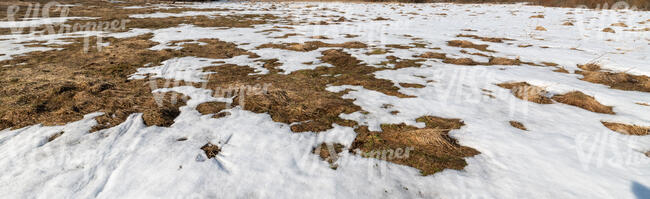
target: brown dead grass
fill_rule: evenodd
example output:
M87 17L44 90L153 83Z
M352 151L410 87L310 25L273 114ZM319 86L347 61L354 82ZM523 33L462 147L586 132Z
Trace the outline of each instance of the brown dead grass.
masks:
M446 54L444 53L428 52L426 52L420 55L415 56L415 57L431 59L430 58L440 59L444 59L446 58Z
M537 26L535 29L535 30L540 31L547 31L547 29L541 26Z
M321 143L321 144L314 148L313 147L312 153L316 154L320 156L322 160L327 162L330 164L330 168L335 169L339 168L336 162L338 160L340 152L343 152L344 147L342 144L338 143Z
M223 102L207 102L201 104L196 107L196 110L205 115L208 114L215 114L211 117L215 118L219 118L224 117L230 114L231 113L225 112L220 112L225 109L228 108L228 104L227 104Z
M467 164L464 159L479 154L479 152L471 148L459 145L456 140L449 136L449 130L458 129L464 124L458 119L449 119L431 116L425 116L417 119L416 121L425 123L426 127L421 129L403 124L381 125L382 132L374 132L370 131L364 126L357 129L358 136L353 142L350 150L364 157L376 158L398 164L410 166L419 169L423 175L430 175L445 169L451 169L462 170ZM401 150L402 156L395 156L397 150ZM410 152L405 153L406 149ZM388 154L388 151L394 151Z
M369 55L378 55L385 54L391 52L393 52L387 49L375 48L370 51L364 54Z
M275 48L296 51L301 51L303 52L315 50L319 48L326 47L350 48L364 48L368 47L363 43L359 42L347 42L339 44L332 44L326 43L319 41L309 41L301 44L299 43L270 44L272 43L267 44L263 44L257 47L258 49L267 48Z
M515 82L511 83L505 83L497 84L498 86L503 88L510 89L512 94L516 96L517 98L528 101L540 104L553 104L552 100L546 96L547 92L543 88L531 85L526 82Z
M521 130L527 131L527 129L521 122L515 121L509 121L509 124L514 127Z
M562 73L567 73L568 75L569 71L562 67L555 67L557 68L552 71Z
M266 83L272 83L267 94L259 94L243 97L244 109L258 113L268 113L274 121L289 124L293 124L290 129L294 132L320 132L331 128L334 123L345 126L356 126L355 122L338 118L341 113L351 113L362 109L353 104L353 100L341 98L346 92L334 93L324 90L329 85L355 85L381 92L385 94L400 97L412 97L399 92L399 88L390 80L376 79L373 74L377 70L386 70L364 65L357 59L339 49L331 49L322 52L323 56L319 58L322 62L331 64L335 67L318 67L313 70L300 70L287 75L279 74L274 68L278 64L271 61L268 67L271 71L268 75L248 75L253 72L247 67L239 67L226 65L215 67L216 72L221 75L210 76L207 88L218 87L224 87L224 85L246 84L251 85ZM236 103L241 100L239 96L235 98Z
M423 64L419 63L425 60L423 59L401 59L395 56L394 56L390 55L392 56L387 56L386 58L388 61L381 62L379 65L385 65L392 64L394 65L393 69L397 69L411 67L419 67Z
M460 34L456 36L459 37L467 37L471 38L476 39L487 42L499 43L503 43L505 41L513 41L513 39L504 38L486 37L479 36L475 35L464 34Z
M208 158L209 159L214 158L220 153L221 149L216 145L210 144L212 143L208 143L206 144L199 149L203 150Z
M399 83L399 85L405 88L424 88L425 86L420 84L410 83Z
M47 143L48 142L50 142L56 139L65 133L62 131L57 133L56 133L48 137Z
M612 122L606 122L602 121L601 123L605 126L613 131L623 134L628 135L641 136L650 135L650 127L646 127L634 125L625 124Z
M468 58L446 58L442 61L445 63L457 65L470 65L468 66L476 65L480 65L480 63L473 60L474 59Z
M149 63L156 65L165 60L173 57L194 56L212 58L227 58L238 55L252 54L238 48L234 45L216 40L202 40L210 45L186 44L184 49L176 51L152 51L147 49L156 44L148 40L152 35L145 35L139 37L120 39L107 38L111 45L99 52L93 49L87 53L81 53L83 42L79 40L72 44L66 45L63 50L30 53L24 56L1 62L0 65L13 65L26 63L20 67L5 67L1 69L2 78L0 80L2 87L0 99L4 105L0 107L3 122L1 128L13 127L17 128L33 124L58 125L81 119L86 114L100 111L106 114L96 118L99 123L95 130L110 127L121 123L130 113L144 112L143 118L146 125L168 126L172 124L175 117L179 114L178 107L184 105L184 101L178 98L164 97L160 107L151 93L151 88L146 80L126 80L136 69ZM152 81L162 87L164 80Z
M646 92L650 92L650 79L648 76L638 75L633 75L622 72L615 72L603 71L599 65L594 63L591 63L583 65L578 65L579 68L585 70L575 72L584 76L581 80L593 83L602 84L607 85L614 89Z
M579 91L575 91L564 94L558 95L553 96L552 99L558 102L582 108L593 112L600 113L611 114L615 114L613 111L611 106L607 106L603 105L597 101L594 97L587 95Z
M487 52L495 52L487 49L488 45L484 44L475 44L469 41L461 40L451 40L453 41L449 41L446 43L450 46L464 48L471 48L482 51Z
M489 60L489 64L492 65L520 65L523 63L518 59L512 59L500 57L491 57Z
M609 28L604 28L602 31L602 32L615 33L615 29L614 31L613 29L608 27Z

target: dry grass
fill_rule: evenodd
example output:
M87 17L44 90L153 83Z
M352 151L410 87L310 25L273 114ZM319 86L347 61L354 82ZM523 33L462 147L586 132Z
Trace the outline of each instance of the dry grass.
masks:
M339 168L336 162L338 160L340 152L343 152L344 147L342 144L338 143L322 143L317 147L313 148L312 153L316 154L320 156L322 160L327 162L330 164L330 168L335 169Z
M171 98L166 98L161 107L155 102L149 86L143 86L146 82L141 80L131 81L125 81L128 76L147 63L157 64L165 59L186 54L181 52L171 51L164 51L154 52L146 49L155 44L148 41L149 35L126 39L107 39L112 44L99 52L92 50L87 53L80 53L83 43L78 40L74 44L65 45L63 50L42 52L33 52L23 56L1 62L0 65L13 65L24 63L21 67L5 67L1 69L0 85L2 85L0 100L4 103L0 108L0 113L2 122L0 128L13 127L17 128L33 124L40 123L47 125L58 125L81 119L85 114L100 111L106 114L97 118L99 123L98 128L104 128L119 124L131 113L143 112L146 125L168 126L178 112L177 107L183 105L182 101L175 104L170 103Z
M609 28L604 28L602 31L602 32L615 33L615 29L614 31L613 29L608 27Z
M212 118L220 118L229 115L229 113L227 112L220 112L228 107L226 103L222 102L207 102L201 104L196 107L196 110L205 115L208 114L214 114Z
M488 45L484 44L475 44L469 41L461 40L451 40L453 41L449 41L446 43L450 46L464 48L471 48L482 51L487 52L495 52L487 49Z
M513 59L498 57L491 57L488 64L493 65L520 65L523 63L518 59Z
M56 139L65 133L62 131L57 133L56 133L48 137L47 143L48 142L50 142Z
M650 127L646 127L634 125L610 122L604 122L603 120L602 124L608 128L614 131L622 134L629 135L641 136L650 135Z
M539 5L553 7L560 7L575 8L579 6L585 6L592 9L605 8L605 9L610 7L620 1L616 0L441 0L444 2L467 3L509 3L528 2L535 5ZM625 2L632 6L636 7L637 9L646 10L650 9L650 1L644 0L627 0ZM436 2L441 2L434 0L430 0ZM609 6L604 6L606 4Z
M370 51L364 54L369 55L379 55L388 53L393 52L387 49L375 48Z
M426 52L420 55L415 56L417 57L422 58L427 58L444 59L446 58L446 54L444 53L428 52Z
M499 43L503 43L505 41L513 41L513 39L504 38L486 37L479 36L475 35L464 34L460 34L456 36L459 37L467 37L471 38L476 39L487 42Z
M503 88L510 89L512 94L516 97L520 99L540 104L553 104L552 100L548 97L547 98L548 93L543 88L531 85L526 82L515 82L511 83L505 83L497 84L498 86Z
M547 29L541 26L537 26L535 29L535 30L540 31L547 31Z
M264 66L271 71L268 75L249 75L254 72L250 68L230 65L223 65L209 69L220 74L211 76L207 83L208 88L242 84L251 85L267 83L271 83L267 94L257 94L243 97L237 96L234 100L233 107L244 101L244 109L259 113L268 113L274 121L290 124L292 132L320 132L331 128L334 123L345 126L355 126L356 122L342 119L338 117L340 114L361 111L361 108L353 104L353 100L341 98L347 92L335 93L329 92L324 89L330 85L355 85L381 92L387 95L402 97L412 97L399 92L400 88L395 86L392 81L381 79L375 79L373 72L380 70L387 70L365 65L359 60L339 49L331 49L322 52L322 56L319 58L322 62L330 64L334 67L318 67L312 70L300 70L287 75L282 74L276 67L281 64L272 59Z
M209 159L216 157L220 152L221 151L220 147L219 147L216 145L210 144L212 143L208 143L206 144L199 149L203 150L208 158Z
M295 51L299 51L303 52L316 50L316 49L324 47L328 47L349 48L364 48L368 47L363 43L359 42L347 42L339 44L332 44L326 43L319 41L309 41L301 44L299 43L295 43L273 44L263 44L257 47L258 49L267 48L275 48Z
M451 169L462 170L467 164L463 158L474 156L480 153L473 149L459 145L456 141L448 135L449 131L454 129L458 129L464 124L458 119L449 119L431 116L425 116L417 119L416 121L425 123L426 127L421 129L403 124L381 125L382 132L374 132L370 131L364 126L357 129L358 136L352 144L351 151L356 152L365 157L377 158L398 164L410 166L419 169L423 175L430 175L445 169ZM407 150L409 151L401 157L392 157L399 150L403 152ZM394 151L387 155L381 151Z
M542 14L538 15L534 15L529 17L530 18L544 18L546 17Z
M425 60L423 59L401 59L395 56L390 55L392 56L388 56L385 58L389 61L385 61L379 64L380 65L385 65L392 64L394 65L393 69L397 69L411 67L419 67L423 64L419 63Z
M479 65L482 63L477 62L470 58L445 58L443 61L444 63L458 65L468 65L470 66L475 65Z
M607 85L614 89L636 91L646 92L650 92L650 79L648 76L638 75L633 75L622 72L613 72L603 71L599 65L594 63L591 63L583 65L578 65L579 68L585 70L575 72L584 76L581 80L594 83Z
M399 85L405 88L424 88L425 86L420 84L410 83L399 83Z
M558 102L582 108L593 112L600 113L611 114L615 114L613 111L611 106L607 106L603 105L597 101L594 97L587 95L579 91L575 91L564 94L558 95L553 96L552 99Z
M515 121L509 121L509 124L514 127L521 130L527 131L527 129L521 122Z
M557 68L552 71L562 73L567 73L568 75L569 71L564 68L560 67L555 67Z

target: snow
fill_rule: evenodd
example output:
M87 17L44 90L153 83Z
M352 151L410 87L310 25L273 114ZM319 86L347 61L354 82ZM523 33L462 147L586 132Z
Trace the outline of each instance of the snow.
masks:
M139 68L137 72L128 79L143 79L147 77L147 75L151 74L151 78L161 78L173 80L193 82L201 82L205 81L205 76L211 74L210 72L203 72L203 68L213 65L213 62L219 61L216 59L210 59L191 57L184 57L180 58L173 58L169 60L164 61L161 66L152 67L146 68Z
M427 86L423 88L400 88L400 92L416 98L398 98L361 87L348 85L327 87L329 93L353 89L343 96L367 111L339 115L375 130L383 123L403 123L423 127L414 119L426 115L462 119L466 125L449 133L463 145L477 149L481 154L467 159L468 166L461 171L447 170L428 176L420 176L416 169L379 160L363 158L344 151L335 171L310 151L322 141L337 142L350 146L356 135L352 128L337 126L325 132L292 133L287 124L273 122L269 115L252 113L237 107L225 110L231 115L216 119L197 113L196 106L204 102L232 100L212 96L212 90L187 86L159 89L153 92L178 92L191 97L171 127L145 127L139 114L134 114L118 126L93 133L86 133L96 122L92 119L102 113L89 114L84 119L61 126L33 126L0 132L0 194L9 198L53 197L64 198L312 198L645 198L641 190L650 188L650 160L642 153L650 150L650 136L629 136L615 133L603 126L600 121L611 121L650 126L650 108L634 104L649 101L650 93L615 90L603 85L580 81L580 75L552 72L553 68L530 66L458 66L428 59L422 67L378 71L375 76L396 83L417 83ZM319 63L320 52L332 48L321 48L308 52L255 48L264 43L286 43L312 41L311 36L322 35L332 39L318 40L329 43L360 41L374 47L384 48L389 44L410 44L417 38L429 48L393 49L385 55L365 55L371 49L343 49L365 63L377 67L389 54L406 60L428 51L447 53L450 57L471 57L476 60L485 59L461 53L459 48L446 46L446 41L457 39L488 45L495 53L481 53L533 62L554 62L570 71L577 70L576 65L598 60L606 69L650 76L649 32L631 32L615 26L616 34L600 32L603 28L622 19L633 29L648 27L638 22L650 19L650 12L625 11L621 12L551 8L524 5L422 4L288 3L276 3L280 11L268 10L270 3L218 3L180 5L191 8L220 8L245 9L247 13L270 13L291 17L292 22L331 20L330 14L344 17L353 21L320 25L296 24L277 32L260 32L278 24L261 24L251 28L204 28L186 24L176 27L154 30L141 29L111 35L119 39L153 32L154 50L182 48L169 45L174 41L207 39L212 38L235 43L261 57L238 56L228 59L184 57L167 60L159 66L144 66L129 78L161 78L203 83L209 73L202 70L219 62L253 67L258 75L268 73L259 60L277 58L286 74L329 64ZM560 103L542 105L520 100L495 84L510 81L525 81L556 94L579 90L614 108L615 115L598 114ZM215 11L194 11L176 14L162 12L130 17L157 17L215 15ZM472 34L487 37L506 37L514 41L494 43L467 38L457 38L456 34ZM214 159L208 159L199 148L208 142L218 145L223 151ZM13 51L12 40L2 41L0 35L0 52L20 54L26 50ZM525 124L529 131L512 128L508 123L512 119ZM62 131L66 132L52 142L46 142L48 137ZM562 26L563 21L572 18L577 26ZM491 90L495 98L486 97L482 89ZM273 38L288 33L302 34L285 38ZM534 31L536 26L544 26L549 31ZM539 13L546 15L541 19L528 18ZM391 19L387 21L371 21L380 16ZM356 38L346 38L345 34L362 35ZM391 109L382 108L382 104L393 104ZM417 11L418 15L400 14ZM520 44L534 45L521 49ZM596 17L605 14L612 18Z
M12 59L12 56L20 55L31 52L38 51L44 51L53 50L57 48L45 47L31 47L27 45L34 44L31 42L45 42L43 43L37 43L43 45L61 45L70 44L70 41L63 40L69 38L74 38L87 37L101 35L103 32L95 31L83 31L81 32L68 33L58 34L46 34L42 32L35 32L27 34L20 34L0 35L0 57L0 61ZM94 44L90 44L91 47Z

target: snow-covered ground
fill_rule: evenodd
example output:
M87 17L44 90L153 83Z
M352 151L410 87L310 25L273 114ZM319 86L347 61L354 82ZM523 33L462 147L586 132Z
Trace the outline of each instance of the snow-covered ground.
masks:
M581 81L578 74L553 72L553 67L523 66L461 66L428 59L421 67L378 71L375 76L398 83L417 83L427 86L423 88L401 88L400 92L416 98L400 98L355 86L330 86L327 91L334 92L353 89L343 97L351 99L368 113L341 114L341 118L353 120L377 132L380 124L406 124L424 127L414 119L426 115L462 119L466 125L450 133L462 145L477 149L481 154L467 159L468 166L463 170L448 170L422 177L416 169L379 160L364 158L344 151L335 171L310 150L322 142L337 142L349 146L356 136L352 128L337 126L325 132L293 133L287 124L273 122L269 115L252 113L236 107L226 110L230 115L217 119L194 110L202 102L231 100L213 97L210 90L188 86L157 90L153 92L175 91L191 97L171 127L144 126L140 114L135 114L118 126L88 134L100 113L87 115L85 119L61 126L33 126L0 132L0 196L11 198L373 198L650 198L650 159L643 154L650 149L650 137L621 135L606 128L600 121L610 121L650 126L650 107L635 103L650 103L650 94L645 92L614 90L602 85ZM106 33L106 36L130 37L148 33L155 34L151 40L159 43L153 50L172 48L171 41L213 38L232 43L261 56L257 58L242 56L226 59L211 59L196 57L173 58L158 66L145 66L130 78L158 77L201 83L207 74L200 69L215 61L251 66L260 74L268 73L261 65L263 59L278 59L285 73L327 64L320 63L321 52L335 47L303 52L256 47L266 43L299 43L318 40L328 43L359 41L372 47L344 50L369 65L377 67L393 67L379 64L389 55L409 60L425 52L444 52L450 57L470 57L477 61L487 61L486 57L464 54L462 50L536 63L553 62L570 71L578 70L576 65L596 61L609 70L650 76L650 31L624 31L650 27L650 12L588 10L516 5L302 3L211 3L207 4L182 4L187 7L243 9L241 13L289 16L295 22L313 22L328 21L327 25L281 24L292 28L273 28L278 24L262 24L249 28L208 28L189 25L154 30L138 29L123 33ZM510 81L525 81L556 94L577 90L593 96L604 105L613 106L615 115L600 114L559 103L541 105L520 100L495 84ZM0 35L0 59L34 50L16 42L20 35ZM167 14L163 8L158 13L133 15L138 18L155 17L232 15L231 11L197 11ZM468 40L478 44L488 44L493 53L447 46L449 40ZM208 142L219 145L222 151L215 159L208 159L200 147ZM458 33L513 39L500 43L457 37ZM411 43L425 44L426 48L399 49L386 47L391 44L411 45ZM523 131L510 126L509 120L521 121L529 130ZM374 48L389 48L391 52L381 55L367 55ZM47 142L48 137L62 131L66 132L52 142ZM485 97L483 89L490 90L496 98ZM606 27L612 27L617 33L601 32ZM623 21L628 27L610 26ZM300 35L279 38L289 32ZM65 38L65 34L41 40ZM393 104L391 109L382 108L383 104ZM563 25L569 19L575 26ZM548 31L535 31L539 25ZM348 20L334 23L341 16ZM313 39L322 35L329 39ZM530 18L542 14L545 18ZM389 20L374 20L380 16Z

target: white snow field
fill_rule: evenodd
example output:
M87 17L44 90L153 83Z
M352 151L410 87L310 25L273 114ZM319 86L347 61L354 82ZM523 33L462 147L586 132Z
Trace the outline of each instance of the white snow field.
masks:
M449 133L462 145L477 149L481 154L466 159L468 165L462 170L447 170L423 177L417 169L380 160L362 157L344 150L335 171L310 150L323 142L339 142L349 147L356 135L352 127L337 126L324 132L293 133L287 124L274 122L268 114L257 114L235 107L226 110L230 115L216 119L209 115L202 115L194 108L203 102L216 101L229 102L230 98L213 98L211 90L187 86L155 90L154 92L178 92L191 97L171 127L145 126L140 114L133 114L121 125L88 134L100 113L89 114L84 119L61 126L34 126L0 131L0 197L5 198L650 198L650 158L643 154L650 150L650 137L618 134L602 125L602 120L650 127L650 108L636 103L650 103L650 93L618 90L580 80L580 74L552 72L556 68L527 65L515 66L460 66L429 59L422 66L375 72L376 77L399 83L421 83L425 88L401 88L400 92L416 98L399 98L357 86L330 86L327 91L336 92L353 89L345 96L368 113L357 112L338 116L369 126L370 130L380 131L379 125L404 123L424 127L414 119L427 115L462 119L466 125ZM207 28L188 25L155 30L135 29L125 33L104 33L108 37L130 37L153 32L152 41L159 42L151 49L183 48L170 42L213 38L232 43L261 56L257 58L242 56L222 60L193 57L172 58L159 66L144 66L130 78L163 78L201 83L208 74L200 70L215 61L250 66L259 74L269 73L261 65L263 59L278 59L285 74L330 65L319 62L321 52L335 47L305 52L256 47L262 44L319 41L330 43L357 41L367 44L370 48L342 49L366 64L377 67L394 67L380 64L389 54L405 60L429 51L446 53L450 57L468 57L484 63L488 58L466 53L481 53L535 63L552 62L572 72L578 69L575 65L598 61L606 70L650 76L650 31L631 31L650 27L650 12L626 10L591 10L529 6L521 4L496 5L488 4L274 3L226 3L179 4L196 9L219 8L239 9L235 14L269 14L285 16L296 22L329 22L324 25L300 23L271 31L276 24L262 24L249 28ZM615 115L596 113L560 103L538 104L521 100L495 84L513 81L524 81L544 88L554 95L576 90L595 97L602 104L614 107ZM0 35L0 59L10 59L12 55L38 50L25 47L23 36ZM161 7L154 14L137 14L133 18L230 15L233 11L200 11L166 13L163 5L146 5L152 8ZM488 44L490 52L447 46L449 40L467 40L477 44ZM458 33L513 39L500 43L457 37ZM222 149L216 158L208 158L200 148L208 142L218 145ZM402 49L385 47L390 44L412 45L426 44L425 48ZM510 119L525 123L528 130L524 131L509 126ZM374 48L388 48L389 53L381 55L367 54ZM70 35L55 35L32 40L56 40ZM62 131L66 132L51 142L46 141L49 137ZM616 33L601 32L606 27L612 27ZM628 27L610 26L623 21ZM495 98L486 97L485 90L490 90ZM299 35L282 38L287 32ZM393 104L390 109L382 108L382 104ZM348 20L334 23L341 16ZM546 31L535 30L539 26L545 27ZM571 20L574 26L562 25ZM545 18L530 18L542 14Z

